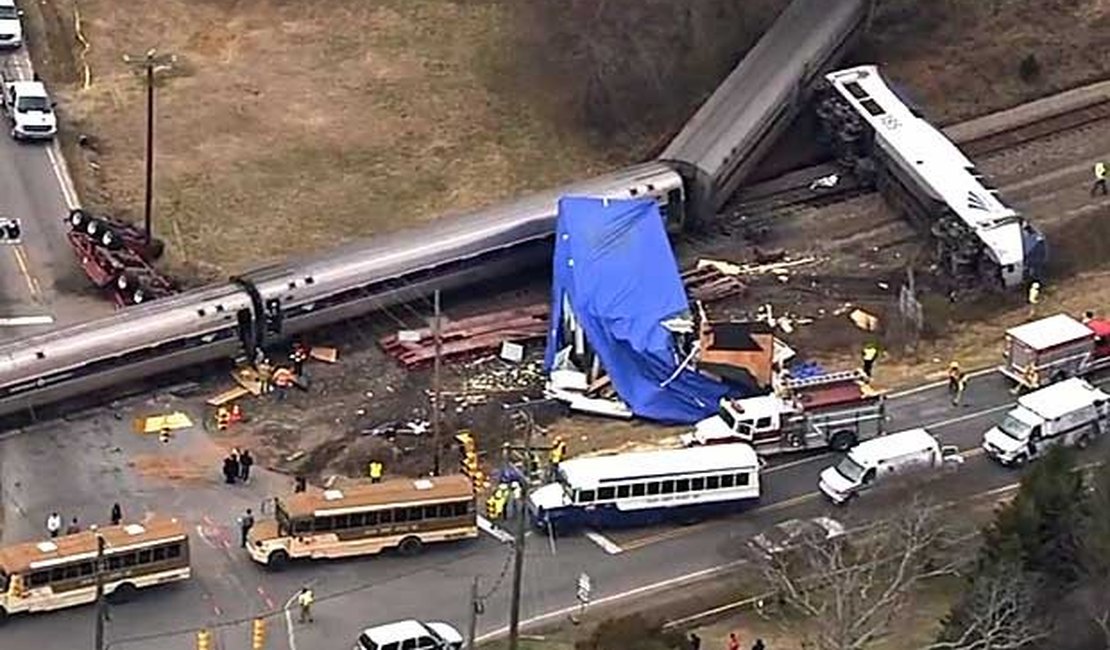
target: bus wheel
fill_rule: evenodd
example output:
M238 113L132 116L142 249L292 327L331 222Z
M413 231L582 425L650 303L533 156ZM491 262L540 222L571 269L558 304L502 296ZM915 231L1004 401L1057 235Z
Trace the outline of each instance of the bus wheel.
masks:
M830 447L833 451L842 452L849 450L855 444L856 440L854 433L850 431L843 430L834 433L830 441Z
M286 566L290 558L287 552L283 550L275 550L269 554L267 561L267 566L274 571L282 571Z
M111 601L114 603L126 603L133 599L137 591L136 587L132 583L124 582L117 586L110 596Z
M407 556L412 556L418 554L422 550L423 544L419 538L415 537L405 537L400 543L398 547L401 554Z

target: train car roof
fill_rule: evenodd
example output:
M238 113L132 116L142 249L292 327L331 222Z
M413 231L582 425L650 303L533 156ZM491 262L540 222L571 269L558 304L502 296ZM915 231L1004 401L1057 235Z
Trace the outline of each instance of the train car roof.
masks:
M413 479L405 478L390 479L379 483L365 483L321 491L296 493L281 500L281 505L290 517L319 516L338 514L355 509L372 508L377 506L412 505L473 496L472 484L466 476L459 475Z
M10 575L65 564L78 560L96 558L98 534L105 539L105 555L121 552L141 545L187 539L187 530L177 518L155 515L141 522L101 527L97 531L85 530L78 533L34 542L26 542L0 548L0 569Z
M656 477L689 474L693 475L735 469L750 470L759 468L758 456L751 446L741 443L697 447L625 453L568 459L560 464L559 469L569 484L576 488L590 488L603 483L614 483L633 480L644 480Z

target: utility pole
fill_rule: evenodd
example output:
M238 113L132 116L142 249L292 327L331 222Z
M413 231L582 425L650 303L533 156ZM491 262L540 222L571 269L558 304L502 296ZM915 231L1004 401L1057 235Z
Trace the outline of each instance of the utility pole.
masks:
M440 292L437 288L434 293L434 317L433 328L434 344L433 395L433 463L433 476L439 476L441 468L441 455L440 440L442 407L441 402L442 398L441 383L441 360L442 348L441 325Z
M476 650L476 638L477 620L482 608L479 597L479 578L475 576L472 582L470 596L470 608L468 625L467 646L467 650Z
M509 650L518 650L519 637L520 608L522 579L525 548L525 535L528 516L526 511L530 490L531 474L529 470L532 456L532 438L534 427L534 420L531 413L527 408L522 408L526 423L525 438L523 449L524 459L524 479L521 484L522 488L521 496L520 513L517 523L514 544L514 562L509 631ZM524 406L533 406L533 402Z
M145 243L149 246L152 240L152 208L154 136L154 100L155 74L156 70L167 69L176 61L176 56L168 54L157 54L156 49L152 48L143 55L135 56L125 54L123 58L126 63L145 69L145 82L147 94L146 154L145 169L145 192L144 213Z
M104 624L107 617L103 577L103 561L105 541L102 535L98 531L96 535L97 545L97 551L95 559L95 601L96 605L95 642L95 650L104 650Z

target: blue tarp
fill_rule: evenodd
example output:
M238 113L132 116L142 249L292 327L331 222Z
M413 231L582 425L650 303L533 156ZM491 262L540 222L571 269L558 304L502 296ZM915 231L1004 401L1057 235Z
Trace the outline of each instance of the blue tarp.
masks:
M550 372L558 352L568 346L571 334L563 332L565 297L590 346L595 350L617 393L637 416L665 422L692 423L713 414L728 389L722 384L687 368L668 383L682 362L673 334L660 323L688 311L687 297L657 204L651 199L620 200L568 197L560 198L554 251L551 329L548 334L545 365Z

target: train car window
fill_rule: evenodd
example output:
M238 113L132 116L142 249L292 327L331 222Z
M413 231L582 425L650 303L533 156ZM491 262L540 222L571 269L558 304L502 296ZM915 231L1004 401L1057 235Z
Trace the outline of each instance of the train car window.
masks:
M885 112L879 104L873 100L867 99L860 102L865 110L873 116L879 116L885 114Z
M288 283L288 289L290 289L291 290L296 288L296 282L294 281Z
M647 183L647 190L648 192L652 192L655 190L655 186L654 185L649 183L648 185Z
M310 285L314 284L314 278L310 276L308 276L304 278L304 282L306 285Z
M639 192L637 188L631 188L629 191L630 196L637 196Z
M204 309L199 309L197 310L198 316L203 317L207 314L206 313Z
M216 306L216 311L217 313L221 313L225 311L225 307L221 304Z
M37 351L36 354L37 359L44 359L45 357L45 353L41 351Z
M844 86L847 91L857 99L862 99L868 96L866 91L856 82L847 82Z

